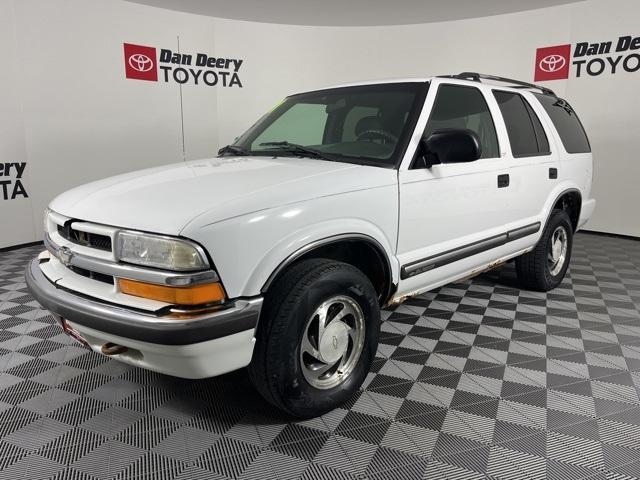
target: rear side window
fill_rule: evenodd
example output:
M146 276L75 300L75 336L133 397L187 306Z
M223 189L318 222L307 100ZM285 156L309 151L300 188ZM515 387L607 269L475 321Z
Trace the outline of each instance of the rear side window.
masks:
M453 128L458 129L469 129L477 133L481 146L481 158L492 158L499 157L498 141L493 120L485 99L481 91L475 87L441 84L438 90L434 105L424 133L425 138L437 130Z
M516 93L503 91L494 91L493 94L498 104L504 119L511 146L512 153L514 157L524 157L542 155L546 155L550 153L548 139L539 119L527 101L520 95Z
M591 151L590 145L585 131L579 119L569 103L562 99L550 95L534 94L548 114L557 130L565 149L569 153L587 153Z
M550 154L550 151L548 139L543 127L538 117L527 100L521 97L529 115L533 125L537 143L538 147L538 151L540 155Z

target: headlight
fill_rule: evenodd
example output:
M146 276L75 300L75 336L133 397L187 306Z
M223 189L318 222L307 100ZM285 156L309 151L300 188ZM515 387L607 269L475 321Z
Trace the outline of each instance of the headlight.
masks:
M118 260L139 265L179 271L189 271L209 268L209 264L201 248L195 244L186 240L142 233L121 231L117 233L116 246L116 253Z

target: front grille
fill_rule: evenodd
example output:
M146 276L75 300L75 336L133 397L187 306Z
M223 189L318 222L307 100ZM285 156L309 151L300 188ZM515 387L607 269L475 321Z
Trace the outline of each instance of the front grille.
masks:
M90 271L76 266L70 265L72 266L67 267L72 271L77 274L94 280L113 285L114 283L114 279L112 276Z
M94 248L105 251L112 251L112 244L111 239L109 236L85 232L73 229L73 223L68 223L66 224L57 226L58 233L64 238L73 243L84 246Z

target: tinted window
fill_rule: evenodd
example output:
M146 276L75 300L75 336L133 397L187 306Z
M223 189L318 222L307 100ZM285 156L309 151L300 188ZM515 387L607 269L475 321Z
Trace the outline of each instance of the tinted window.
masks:
M549 143L543 128L537 116L530 106L521 95L515 93L502 91L494 91L494 96L499 106L504 119L511 147L512 153L514 157L522 157L549 154Z
M252 145L252 149L257 148L260 144L268 142L277 142L286 139L290 142L305 145L321 144L323 138L327 116L325 105L304 103L300 103L293 106L282 115L267 129L255 139Z
M526 99L522 98L533 125L539 152L541 154L550 154L550 149L548 139L543 127L537 115L529 103Z
M550 95L534 94L549 115L561 139L567 153L585 153L591 151L588 139L583 127L579 119L569 103L562 99Z
M362 124L361 120L367 117L377 117L379 114L379 108L375 107L361 106L354 106L346 115L342 132L342 141L355 141L358 136L357 127Z
M427 83L419 82L353 86L317 91L294 95L287 98L261 119L238 139L234 145L243 149L246 155L265 156L300 156L295 150L295 144L319 152L336 161L391 167L395 165L406 147L418 117L427 89Z
M437 130L452 128L470 129L478 135L482 149L481 158L488 158L499 157L499 151L497 137L493 120L483 95L478 88L454 85L440 85L431 114L425 129L425 138Z

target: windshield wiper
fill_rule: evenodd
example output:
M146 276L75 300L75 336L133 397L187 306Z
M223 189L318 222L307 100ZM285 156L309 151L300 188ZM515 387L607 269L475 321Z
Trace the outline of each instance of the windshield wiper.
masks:
M275 141L273 142L266 142L258 144L261 146L274 147L274 150L281 150L302 156L307 156L317 158L319 158L330 161L338 161L338 160L329 155L317 150L297 144L291 143L287 141Z
M249 155L250 152L245 149L242 147L234 145L227 145L218 150L218 156L221 156L228 153L228 154L237 155L235 156Z

